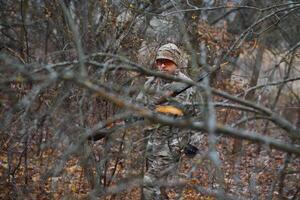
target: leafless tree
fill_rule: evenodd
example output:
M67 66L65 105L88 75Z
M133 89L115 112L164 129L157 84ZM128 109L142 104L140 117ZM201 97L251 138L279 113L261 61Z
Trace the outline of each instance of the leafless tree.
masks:
M211 196L217 199L297 199L300 194L300 128L300 96L299 17L300 3L296 1L217 1L175 0L165 1L151 0L147 1L127 0L90 0L24 1L0 0L0 77L0 145L1 198L81 198L104 199L139 198L139 191L145 166L144 158L145 138L142 129L148 122L189 129L198 132L200 152L192 159L183 156L181 162L180 177L167 183L156 183L172 188L180 188L181 193L174 196L189 198L184 189L191 188L196 196ZM134 100L139 91L144 90L143 83L146 76L155 76L184 83L195 88L203 97L203 102L193 105L203 111L199 116L176 118L156 112L152 105L143 105ZM166 42L175 42L184 49L189 59L188 72L194 81L184 80L158 72L152 67L157 47ZM171 95L178 95L181 91L177 91ZM170 199L173 193L169 190Z

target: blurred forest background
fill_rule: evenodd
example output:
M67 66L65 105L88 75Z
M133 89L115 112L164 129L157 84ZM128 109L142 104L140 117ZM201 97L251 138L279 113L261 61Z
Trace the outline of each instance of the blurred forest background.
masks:
M0 0L0 199L140 199L142 178L145 167L145 141L143 130L145 119L152 122L174 126L180 125L199 132L201 140L198 146L201 152L193 158L183 156L180 162L180 179L172 186L181 188L181 193L177 195L175 189L168 192L169 199L300 199L300 13L300 1L284 0ZM190 119L175 119L166 114L160 114L135 102L136 95L142 89L146 77L155 74L153 67L155 52L159 46L169 42L175 43L184 50L189 61L188 74L193 78L195 86L204 93L204 118L200 123L195 117ZM203 81L197 82L198 77L208 74Z

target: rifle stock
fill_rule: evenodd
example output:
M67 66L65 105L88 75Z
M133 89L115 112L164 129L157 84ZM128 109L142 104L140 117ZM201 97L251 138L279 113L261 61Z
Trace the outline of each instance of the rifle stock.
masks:
M190 88L193 85L187 85L186 83L182 83L183 85L183 87L178 89L178 90L173 91L166 95L165 95L159 99L155 102L155 105L159 105L164 103L166 102L168 97L175 97L186 90ZM202 73L196 81L196 82L200 82L209 75L215 72L220 69L220 65L215 65L207 72Z

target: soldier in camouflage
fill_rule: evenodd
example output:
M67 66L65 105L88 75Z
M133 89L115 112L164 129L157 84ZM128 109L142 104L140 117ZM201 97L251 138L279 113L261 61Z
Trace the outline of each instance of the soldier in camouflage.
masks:
M147 168L143 180L143 199L147 200L160 199L167 199L165 187L161 186L161 183L166 183L166 180L176 172L177 166L183 151L189 143L189 131L176 128L170 126L158 125L151 125L145 130L149 139L147 145L146 152ZM184 59L181 50L174 44L170 43L162 46L158 49L156 59L156 66L159 71L185 79L190 79L180 71L187 67L187 63ZM145 90L138 95L137 100L147 104L148 105L155 105L155 102L167 93L173 92L186 86L185 84L161 79L156 77L150 77L146 82L144 86ZM185 104L191 104L191 98L194 93L194 88L189 88L175 97L171 97L161 105L171 105L182 110ZM193 148L197 148L192 146L191 146Z

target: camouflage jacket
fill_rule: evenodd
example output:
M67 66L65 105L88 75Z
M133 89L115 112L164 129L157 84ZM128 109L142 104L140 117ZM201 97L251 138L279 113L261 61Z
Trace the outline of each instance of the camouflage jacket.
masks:
M192 132L187 129L183 129L157 124L150 124L144 129L150 134L147 149L148 153L147 157L151 159L151 156L155 161L155 157L160 156L174 157L175 159L180 153L180 152L189 141L190 136ZM169 92L179 91L187 86L186 84L179 82L167 82L158 78L153 77L149 77L144 86L144 91L140 92L137 97L137 101L151 107L152 106L157 106L156 104L157 100L164 96ZM191 115L191 111L185 108L187 104L189 105L193 104L193 97L195 93L195 89L191 87L178 95L174 97L169 97L162 105L171 105L184 111L184 118L187 114ZM179 71L178 71L177 76L183 79L192 80Z
M155 105L157 101L158 100L169 92L179 91L187 86L185 83L174 82L168 82L156 77L149 77L145 83L144 86L144 91L140 92L137 97L137 101L138 101L145 104L146 105ZM191 104L192 102L192 97L195 92L195 91L192 87L174 97L168 97L167 100L161 105L173 105L174 103L181 106L181 107L185 105L186 104ZM180 78L190 80L187 76L180 72L179 72L175 75Z

